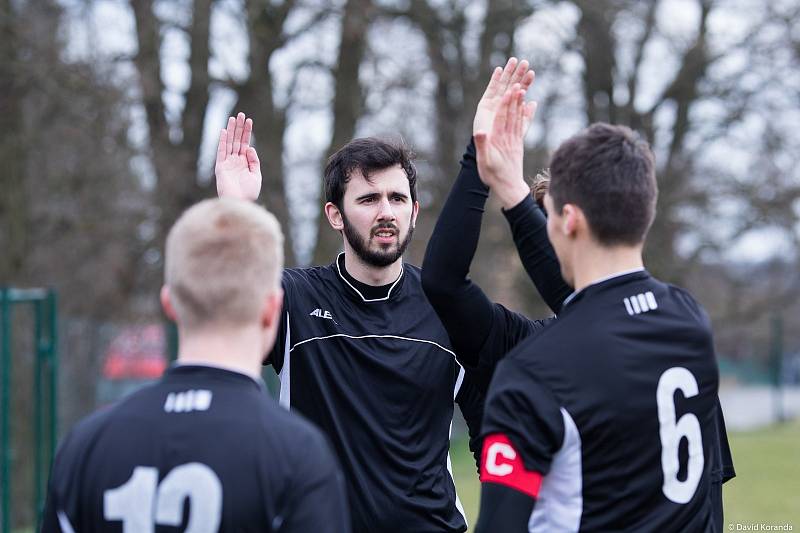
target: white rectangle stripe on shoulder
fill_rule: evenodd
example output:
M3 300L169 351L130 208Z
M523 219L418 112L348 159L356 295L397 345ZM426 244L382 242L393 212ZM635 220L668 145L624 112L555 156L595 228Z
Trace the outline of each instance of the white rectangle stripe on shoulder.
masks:
M288 410L290 409L290 378L291 356L291 336L289 314L287 311L286 318L286 335L284 349L284 359L282 368L280 374L280 391L279 402L281 406Z
M635 314L632 307L631 306L629 298L625 297L627 298L624 298L624 303L627 310L628 314L632 316Z
M630 299L631 304L635 313L639 315L642 311L641 307L639 306L638 299L634 296L633 295Z
M636 297L643 312L646 312L650 310L647 299L646 299L645 295L640 293Z
M645 296L651 310L654 310L658 308L657 302L655 298L653 292L649 291L645 293Z

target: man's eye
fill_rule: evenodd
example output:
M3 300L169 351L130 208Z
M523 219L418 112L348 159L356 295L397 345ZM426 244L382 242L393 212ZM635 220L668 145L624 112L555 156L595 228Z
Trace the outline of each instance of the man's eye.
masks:
M405 201L405 197L400 195L396 195L392 198L394 201L403 202Z

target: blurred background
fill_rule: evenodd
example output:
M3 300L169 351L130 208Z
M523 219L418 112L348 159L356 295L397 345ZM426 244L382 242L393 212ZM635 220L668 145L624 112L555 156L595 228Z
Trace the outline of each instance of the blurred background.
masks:
M216 193L213 178L214 146L228 115L241 110L254 119L254 139L264 174L261 202L284 223L288 266L331 263L341 241L321 215L321 171L327 156L355 136L374 135L406 141L418 154L421 214L407 260L417 265L470 136L474 108L493 68L512 55L530 60L538 76L528 97L539 102L538 113L527 139L526 173L533 177L561 141L596 120L627 124L647 138L656 151L660 192L657 216L646 251L648 270L662 279L688 288L705 306L713 321L722 378L721 393L739 475L725 490L731 521L800 521L800 424L790 421L800 415L800 133L800 3L796 0L336 0L173 0L0 0L0 286L52 288L57 295L57 316L50 316L46 295L8 292L3 309L3 421L0 434L9 466L0 473L0 490L14 498L0 524L20 529L34 524L37 470L46 469L50 457L34 460L39 442L59 437L79 418L162 374L174 341L158 307L164 237L182 209ZM495 300L535 318L550 315L521 268L498 204L487 210L480 247L471 275ZM454 460L460 490L477 494L474 470L456 430ZM57 376L57 396L50 397L49 378ZM57 407L54 432L47 415Z

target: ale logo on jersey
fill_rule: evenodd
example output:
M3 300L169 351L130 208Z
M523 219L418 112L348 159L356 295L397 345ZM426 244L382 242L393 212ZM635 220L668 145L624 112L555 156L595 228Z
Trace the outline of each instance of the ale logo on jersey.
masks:
M326 310L324 310L317 308L312 311L309 315L310 316L315 316L320 318L333 320L333 318L330 312Z

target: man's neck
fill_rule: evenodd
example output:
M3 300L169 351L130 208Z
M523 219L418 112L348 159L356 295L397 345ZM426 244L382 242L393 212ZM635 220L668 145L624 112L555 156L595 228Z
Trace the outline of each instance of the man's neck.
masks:
M239 330L234 334L224 334L217 332L195 332L187 333L179 330L179 351L177 360L181 364L195 364L212 366L243 373L255 379L260 378L261 364L264 354L259 353L262 341L257 328Z
M573 259L574 290L577 292L592 284L620 273L644 268L642 257L642 246L628 246L604 247L593 243L576 250Z
M402 257L393 263L385 267L379 267L367 264L361 260L353 250L349 247L345 240L345 262L347 273L360 282L372 286L381 286L393 283L399 277L402 272Z

